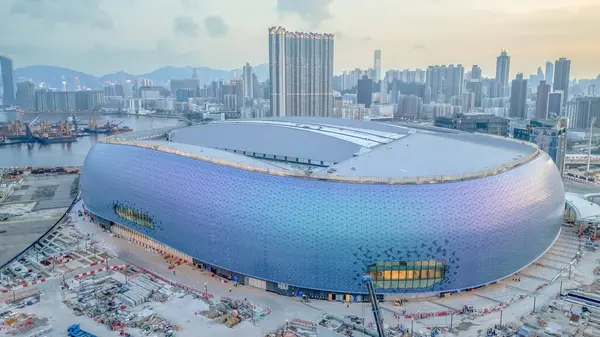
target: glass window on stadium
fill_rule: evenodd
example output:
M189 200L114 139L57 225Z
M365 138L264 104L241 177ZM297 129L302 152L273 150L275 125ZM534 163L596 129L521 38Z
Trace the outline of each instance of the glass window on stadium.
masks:
M154 226L152 217L147 214L122 205L116 205L114 209L117 216L123 219L131 222L142 227L152 230L154 230Z
M378 262L369 266L367 270L370 275L373 282L376 287L386 289L399 288L426 288L442 281L445 273L445 267L442 262L434 260L424 260L420 261L390 261Z

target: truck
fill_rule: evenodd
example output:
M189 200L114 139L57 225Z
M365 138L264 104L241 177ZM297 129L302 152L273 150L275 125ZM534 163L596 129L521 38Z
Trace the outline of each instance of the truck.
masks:
M67 333L69 337L97 337L97 336L81 329L79 324L73 324L67 328Z

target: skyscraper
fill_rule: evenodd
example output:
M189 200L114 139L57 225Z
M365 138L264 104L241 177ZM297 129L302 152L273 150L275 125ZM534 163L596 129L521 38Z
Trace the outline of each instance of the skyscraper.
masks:
M541 67L538 67L537 70L537 76L539 81L541 81L545 79L544 74L544 73Z
M376 82L381 80L381 65L382 67L381 58L381 50L375 50L374 53L374 67L375 75L373 79Z
M523 73L518 73L516 77L512 82L510 102L509 117L518 118L527 118L527 80L523 79Z
M563 95L563 107L564 107L569 97L568 88L569 90L570 69L571 61L565 58L561 58L555 62L553 90L555 91L562 90L564 94Z
M504 49L497 58L496 71L496 81L499 83L498 94L499 97L504 97L508 96L508 84L510 69L510 57Z
M482 71L480 67L477 65L473 65L472 67L471 74L471 78L472 80L476 80L481 79L482 75Z
M460 63L459 65L439 66L429 66L427 70L426 81L427 86L431 88L431 99L434 101L450 102L453 96L460 96L462 93L464 78L464 68Z
M546 64L546 70L545 77L546 83L552 86L553 84L554 66L552 62L551 61L547 61Z
M561 91L557 91L555 92L550 92L548 95L548 112L547 114L548 118L554 118L562 115L561 114L561 113L563 101L563 92Z
M0 56L0 70L2 74L3 92L3 104L8 106L16 104L15 97L15 86L13 76L13 63L11 58L4 56Z
M254 85L253 70L252 66L249 65L249 63L245 63L247 64L243 67L243 95L245 100L250 99L250 100L254 98Z
M35 106L34 101L35 103L35 92L34 94L35 88L34 83L29 81L24 81L26 82L21 82L17 84L17 90L16 95L17 105L21 108L25 110L33 110Z
M269 65L271 92L271 115L277 117L282 116L331 116L333 112L333 92L332 88L333 70L334 35L328 34L297 32L288 32L282 27L270 27L269 32Z
M474 107L482 107L482 103L483 89L482 83L480 79L474 80L475 79L468 81L465 83L465 89L470 92L474 93Z
M548 118L548 99L551 87L547 84L545 80L542 80L538 86L537 92L536 107L536 112L535 116L539 119L544 119Z
M370 108L372 103L372 80L365 74L362 79L358 80L357 91L357 104L364 104L366 108Z

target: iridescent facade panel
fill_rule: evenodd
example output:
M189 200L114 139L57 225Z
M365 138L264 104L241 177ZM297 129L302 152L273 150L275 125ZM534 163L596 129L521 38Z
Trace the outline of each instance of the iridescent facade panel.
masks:
M88 210L101 217L134 229L203 262L251 277L309 289L364 294L361 278L368 270L368 266L387 261L400 261L414 265L411 261L436 260L443 266L443 279L428 287L380 288L379 292L439 292L471 288L501 279L529 265L550 247L559 234L564 208L564 192L561 179L552 160L545 154L530 162L506 172L486 178L449 183L415 185L357 184L272 175L223 166L154 150L121 145L98 144L87 155L81 179L83 200ZM130 208L135 220L142 213L153 226L141 226L115 214L116 206Z

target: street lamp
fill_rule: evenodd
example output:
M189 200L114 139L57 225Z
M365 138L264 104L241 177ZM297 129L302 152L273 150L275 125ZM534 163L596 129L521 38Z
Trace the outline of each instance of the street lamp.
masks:
M503 312L503 308L501 308L500 311L500 323L499 327L502 328L502 324Z
M205 291L205 296L208 300L208 290L207 286L208 288L207 282L204 283Z

